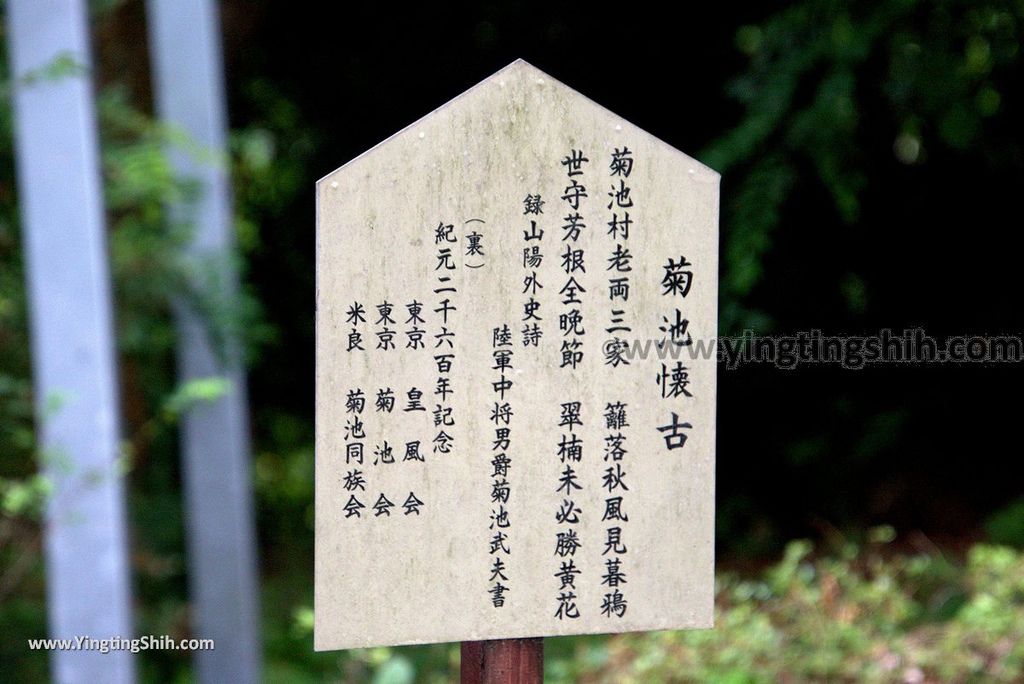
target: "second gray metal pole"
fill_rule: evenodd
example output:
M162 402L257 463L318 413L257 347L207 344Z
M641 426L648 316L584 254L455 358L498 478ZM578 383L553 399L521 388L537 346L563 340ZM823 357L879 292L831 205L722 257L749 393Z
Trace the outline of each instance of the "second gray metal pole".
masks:
M226 349L217 349L202 318L182 301L177 306L179 380L224 376L232 382L229 395L197 406L184 415L181 435L188 534L188 565L195 637L215 639L216 650L195 652L194 661L199 682L252 684L260 680L259 608L246 384L237 344L229 339ZM226 154L226 118L219 22L215 3L210 0L148 0L147 10L157 112L166 122L183 130L198 145L222 159ZM223 159L201 161L181 149L169 150L174 168L180 176L199 181L200 195L194 205L171 207L176 217L195 226L190 255L200 262L212 259L223 265L218 283L230 298L238 292L237 277L230 269L234 241L228 172Z

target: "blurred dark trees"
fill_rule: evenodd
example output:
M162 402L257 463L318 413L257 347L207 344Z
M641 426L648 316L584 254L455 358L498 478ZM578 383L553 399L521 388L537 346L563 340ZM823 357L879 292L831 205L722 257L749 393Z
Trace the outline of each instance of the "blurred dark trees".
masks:
M815 329L846 336L921 327L933 335L1020 333L1024 328L1018 298L1015 240L1024 167L1021 145L1021 9L1013 3L894 0L879 3L807 2L706 6L687 17L639 7L609 13L566 4L490 3L394 10L364 3L302 11L286 2L228 0L222 4L239 218L251 289L264 314L251 374L265 537L308 539L313 393L313 181L520 56L723 173L721 334L788 332ZM853 371L836 367L748 368L720 372L719 542L724 552L754 555L775 550L792 535L829 533L884 522L949 540L979 535L992 515L1013 505L1020 493L1010 474L1019 366L892 365ZM101 14L98 29L103 81L122 87L145 109L149 100L142 2L124 2ZM1024 536L1005 515L995 521L999 535Z
M608 13L567 4L498 3L394 12L368 5L304 14L285 4L237 2L225 4L233 121L267 132L292 193L252 198L260 230L251 258L251 278L277 335L254 369L254 397L266 445L282 438L307 441L312 404L313 181L519 56L723 173L722 333L821 330L851 335L920 327L935 335L1019 333L1023 330L1016 271L1017 193L1024 179L1021 133L1021 8L1008 3L894 1L877 3L815 2L705 6L688 18L639 7ZM975 537L991 516L1022 494L1010 474L1019 366L888 365L856 371L834 367L748 368L720 372L719 437L720 547L744 555L773 551L789 536L831 534L885 521L943 539Z

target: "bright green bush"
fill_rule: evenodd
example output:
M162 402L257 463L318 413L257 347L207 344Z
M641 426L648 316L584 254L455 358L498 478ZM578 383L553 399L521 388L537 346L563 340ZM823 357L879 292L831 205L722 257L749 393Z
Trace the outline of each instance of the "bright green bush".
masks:
M707 631L646 633L609 638L605 664L588 668L582 660L549 662L554 681L609 682L713 682L735 684L770 682L1024 682L1024 554L1005 547L975 545L963 563L952 563L937 551L893 555L882 548L848 549L837 557L814 558L809 542L791 542L783 559L752 580L728 573L718 577L716 629Z
M612 636L547 638L545 645L545 682L640 684L673 683L751 684L786 682L916 683L935 682L1024 682L1024 553L1003 546L976 545L961 559L951 559L932 546L920 552L890 549L891 527L872 531L873 541L862 547L851 544L835 553L818 556L808 541L792 541L780 562L750 576L725 571L718 576L716 595L716 624L713 630L652 632ZM307 608L296 610L290 631L269 633L268 678L271 682L314 681L362 681L392 684L457 681L459 645L444 644L416 647L363 649L332 653L311 654L312 612Z

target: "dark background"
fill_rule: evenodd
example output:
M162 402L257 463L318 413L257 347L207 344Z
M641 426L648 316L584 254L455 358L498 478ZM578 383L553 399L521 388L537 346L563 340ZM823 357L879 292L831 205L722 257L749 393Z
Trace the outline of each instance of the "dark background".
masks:
M265 82L298 110L316 142L303 158L303 187L263 228L251 262L251 279L279 336L253 370L253 403L262 411L285 411L311 421L313 369L313 181L520 56L686 153L713 165L722 139L743 122L747 108L725 93L746 69L751 89L764 88L774 75L756 72L736 43L737 28L772 17L782 5L722 3L672 15L636 6L596 12L571 4L500 3L402 10L362 5L301 13L285 3L228 3L225 14L232 119L239 124L268 115L253 104L252 84ZM821 57L800 76L782 125L723 172L722 246L728 251L738 214L736 191L764 182L752 176L757 159L786 153L790 182L759 259L762 270L745 293L723 285L723 335L747 329L788 333L815 328L844 336L921 327L931 335L1020 333L1022 326L1016 248L1022 163L1019 141L1021 60L992 68L983 81L998 84L1001 109L952 141L942 138L943 123L963 99L971 106L972 90L954 83L921 85L904 112L893 110L893 33L917 31L922 51L950 52L949 79L956 80L957 36L927 42L937 24L953 24L967 6L909 7L850 67L855 125L839 132L837 175L862 176L856 217L843 217L808 150L787 139L785 118L811 104L839 57ZM1022 494L1014 473L1019 365L891 365L856 370L806 366L789 371L757 366L719 372L719 545L726 556L768 553L794 535L820 536L886 522L953 543L978 536L988 516ZM808 17L795 23L765 59L785 60L785 50L835 30L830 5L808 6ZM892 150L906 118L917 118L926 160L903 164ZM829 128L832 112L806 125ZM850 20L867 22L876 10L865 10ZM749 212L773 210L747 204ZM723 255L723 269L737 268Z

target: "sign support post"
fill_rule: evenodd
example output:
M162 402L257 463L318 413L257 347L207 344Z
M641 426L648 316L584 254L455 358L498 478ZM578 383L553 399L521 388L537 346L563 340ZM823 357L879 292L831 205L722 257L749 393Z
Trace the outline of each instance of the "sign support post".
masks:
M543 638L529 638L527 639L502 639L486 641L465 641L461 643L461 657L460 678L461 684L540 684L543 680Z

